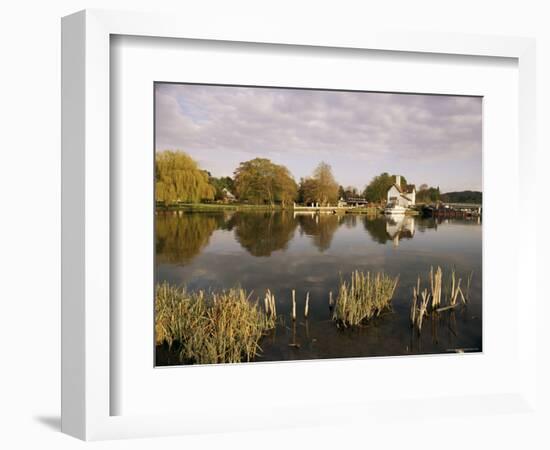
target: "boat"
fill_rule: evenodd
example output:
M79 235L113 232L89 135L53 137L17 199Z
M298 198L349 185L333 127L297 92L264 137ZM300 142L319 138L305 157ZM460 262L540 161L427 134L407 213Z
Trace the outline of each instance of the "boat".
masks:
M406 208L402 206L395 204L388 204L384 210L384 214L389 215L404 215L406 211Z

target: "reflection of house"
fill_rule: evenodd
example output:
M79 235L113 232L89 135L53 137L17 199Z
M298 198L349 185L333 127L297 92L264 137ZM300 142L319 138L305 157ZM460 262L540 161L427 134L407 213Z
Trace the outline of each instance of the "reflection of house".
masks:
M404 238L409 239L413 238L415 233L415 221L414 217L409 216L405 215L401 215L397 216L392 216L392 218L387 220L386 225L386 232L393 241L395 246L399 246L399 240Z
M226 188L223 188L222 191L224 198L224 200L228 202L232 202L236 201L236 197Z
M406 191L401 188L401 177L398 175L395 176L396 180L394 184L388 189L387 196L387 203L400 206L407 207L415 205L415 199L416 193L414 185L407 187Z

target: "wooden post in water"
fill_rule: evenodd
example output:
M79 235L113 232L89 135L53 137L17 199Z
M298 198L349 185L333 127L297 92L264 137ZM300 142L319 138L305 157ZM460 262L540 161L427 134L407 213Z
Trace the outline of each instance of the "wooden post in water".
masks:
M309 292L307 292L306 295L305 307L304 316L307 320L308 317L309 303Z
M293 288L292 293L292 320L296 321L296 304L295 295L295 291Z

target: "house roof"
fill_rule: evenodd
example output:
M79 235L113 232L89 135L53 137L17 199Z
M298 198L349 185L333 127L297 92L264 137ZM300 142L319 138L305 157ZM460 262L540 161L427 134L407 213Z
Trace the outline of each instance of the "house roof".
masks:
M402 193L403 192L400 186L399 186L395 183L394 182L392 186L389 186L391 187L387 190L389 190L393 187L395 187L398 191L398 192Z
M403 195L403 194L412 193L415 189L415 185L406 185L407 191L406 193L400 186L398 186L395 182L388 190L394 187L398 190L399 193Z

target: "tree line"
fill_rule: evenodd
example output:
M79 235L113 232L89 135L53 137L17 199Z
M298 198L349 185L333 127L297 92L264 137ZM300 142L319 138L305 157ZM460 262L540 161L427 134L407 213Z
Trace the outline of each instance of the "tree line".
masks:
M330 166L322 161L310 177L301 179L299 185L285 166L276 164L265 158L257 158L241 163L235 170L232 177L213 177L208 171L202 170L194 160L184 152L168 150L156 153L155 166L156 201L164 204L208 202L225 199L229 191L237 200L251 204L264 205L279 205L285 207L296 201L303 202L315 202L323 205L334 204L338 201L339 185L335 180Z
M344 187L336 181L330 165L324 162L318 164L311 176L302 178L297 183L288 169L265 158L256 158L240 163L231 177L213 177L208 171L204 170L185 152L168 150L156 153L155 164L156 201L166 205L178 203L199 203L225 200L229 192L238 201L258 205L280 205L285 208L294 202L302 204L318 204L322 206L333 205L341 198L345 200L361 197L371 203L381 203L385 201L388 189L395 183L395 176L385 172L373 178L362 192L353 186ZM417 192L417 201L422 202L440 201L439 188L431 188L423 184ZM408 185L405 177L401 176L401 188L408 191L412 186Z

